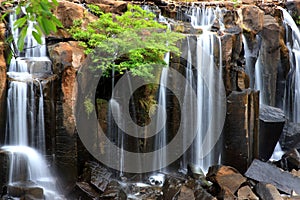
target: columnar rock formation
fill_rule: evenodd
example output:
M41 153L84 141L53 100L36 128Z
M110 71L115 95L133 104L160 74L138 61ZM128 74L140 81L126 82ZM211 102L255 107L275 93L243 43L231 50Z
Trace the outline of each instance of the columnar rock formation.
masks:
M223 135L224 143L223 150L224 154L222 158L224 163L232 166L244 173L254 158L259 158L259 92L254 88L255 82L255 67L258 59L262 67L261 74L263 78L261 96L266 104L282 108L283 104L285 82L289 69L289 53L284 42L284 29L282 25L282 15L276 4L282 4L285 2L274 3L250 2L245 0L241 3L235 4L231 2L197 2L199 5L203 3L212 6L219 6L228 10L222 12L223 17L224 29L220 28L222 24L217 20L212 28L221 39L222 47L222 66L217 65L216 68L223 70L223 77L227 98L227 112ZM88 155L81 151L83 148L77 134L74 112L77 95L77 73L81 67L88 67L82 64L85 60L86 56L77 41L73 40L66 30L72 26L75 19L83 19L83 27L96 17L87 11L82 5L62 0L55 13L64 25L65 29L61 29L55 34L48 37L48 50L53 66L54 76L44 82L45 88L45 122L48 129L47 141L47 152L55 155L54 163L67 191L71 190L78 178L78 173L83 170L82 155ZM173 29L188 34L202 33L192 28L185 14L192 4L188 3L167 4L161 1L155 1L160 7L163 13L177 19L186 21L172 24ZM5 123L6 85L6 65L4 57L5 44L4 39L4 27L1 25L0 34L0 140L3 141ZM126 2L121 1L95 0L84 1L97 4L106 12L113 12L119 14L126 10ZM172 111L171 121L168 125L170 130L175 133L180 120L180 114L178 104L174 98L169 101ZM187 61L173 55L170 66L183 73ZM106 126L107 110L102 106L98 111L98 116L102 126ZM297 12L299 7L290 2L286 4ZM245 59L246 52L243 37L247 43L249 57ZM186 54L184 48L188 45L183 42L181 46L182 54ZM106 98L97 103L107 106ZM184 90L183 86L178 85L178 90ZM172 84L176 84L176 80L172 80ZM218 49L214 54L219 55ZM100 88L98 93L104 92ZM246 63L249 69L245 69ZM144 95L148 95L147 90ZM291 131L287 128L286 132ZM139 4L142 2L133 2Z

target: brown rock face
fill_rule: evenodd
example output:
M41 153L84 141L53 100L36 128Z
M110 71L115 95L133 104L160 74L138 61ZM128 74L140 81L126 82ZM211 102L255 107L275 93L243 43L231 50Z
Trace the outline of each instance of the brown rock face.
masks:
M239 189L240 185L246 181L246 178L241 175L235 168L228 166L214 166L210 167L208 172L207 175L207 179L212 182L215 183L217 183L221 188L222 189L227 191L232 194L233 194Z
M4 44L4 36L5 28L4 24L0 24L0 112L1 110L0 119L0 131L1 133L5 133L5 125L6 111L5 113L6 107L6 62L4 56L5 55L4 52L5 45ZM4 134L1 134L0 138L0 142L4 140Z
M54 36L52 37L65 38L70 38L70 34L65 30L72 27L75 20L82 20L83 22L82 26L85 27L90 22L96 19L97 17L87 11L84 7L79 4L74 3L72 2L64 1L60 1L58 6L54 11L54 15L56 15L58 19L62 22L64 29L59 29L58 32L51 36Z
M264 19L264 12L257 7L258 6L250 5L243 5L241 8L241 13L243 18L242 21L242 25L243 29L249 32L254 32L252 33L256 34L263 29Z
M85 58L82 48L79 47L77 42L64 42L49 46L49 53L50 57L53 62L53 72L58 75L59 79L58 80L56 92L57 96L56 103L56 134L55 138L56 142L55 148L56 160L56 164L60 173L62 174L65 180L65 184L70 186L72 184L76 181L77 173L77 135L75 129L74 107L76 91L76 73L81 63Z

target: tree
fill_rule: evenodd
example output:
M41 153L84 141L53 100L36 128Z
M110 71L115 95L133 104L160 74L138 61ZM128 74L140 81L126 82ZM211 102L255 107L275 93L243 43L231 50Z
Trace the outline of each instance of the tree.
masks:
M94 14L98 15L99 19L93 22L89 23L85 29L82 29L82 21L76 21L73 26L69 31L75 39L81 41L80 43L85 49L85 53L91 55L93 60L105 75L109 75L112 69L120 74L129 69L133 75L135 75L146 78L153 78L154 76L153 72L156 67L165 65L164 58L165 53L170 52L179 53L179 50L175 43L184 36L183 35L169 30L166 25L161 24L156 21L153 13L144 10L140 7L129 4L126 12L121 15L114 15L111 13L104 13L96 6L92 5L88 7Z

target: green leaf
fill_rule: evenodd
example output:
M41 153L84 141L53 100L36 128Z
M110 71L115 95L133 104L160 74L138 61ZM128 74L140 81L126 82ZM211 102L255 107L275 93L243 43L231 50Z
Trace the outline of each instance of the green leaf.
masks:
M19 18L19 19L15 21L14 26L16 28L20 28L24 26L24 25L27 21L26 15L25 17Z
M24 26L26 27L23 27L20 33L17 43L18 49L21 51L23 51L24 47L24 44L27 33L28 26Z
M41 36L38 32L32 31L32 34L35 40L40 44L42 44L42 34Z

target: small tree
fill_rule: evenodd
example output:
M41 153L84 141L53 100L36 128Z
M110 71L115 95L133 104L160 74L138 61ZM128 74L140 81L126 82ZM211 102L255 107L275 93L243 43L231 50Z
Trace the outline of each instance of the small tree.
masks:
M128 69L135 75L146 78L153 78L153 72L156 67L165 65L164 58L165 53L170 52L179 53L179 50L175 43L184 36L183 35L169 30L166 25L161 24L156 21L153 13L143 10L140 6L135 6L128 4L128 10L122 15L114 15L111 13L103 13L98 7L93 5L89 7L94 14L98 15L99 19L93 22L89 23L85 29L82 29L82 21L79 20L75 22L73 27L69 30L74 39L81 41L80 43L85 49L85 53L91 55L94 62L97 63L96 67L101 69L104 74L108 76L112 69L121 74Z

